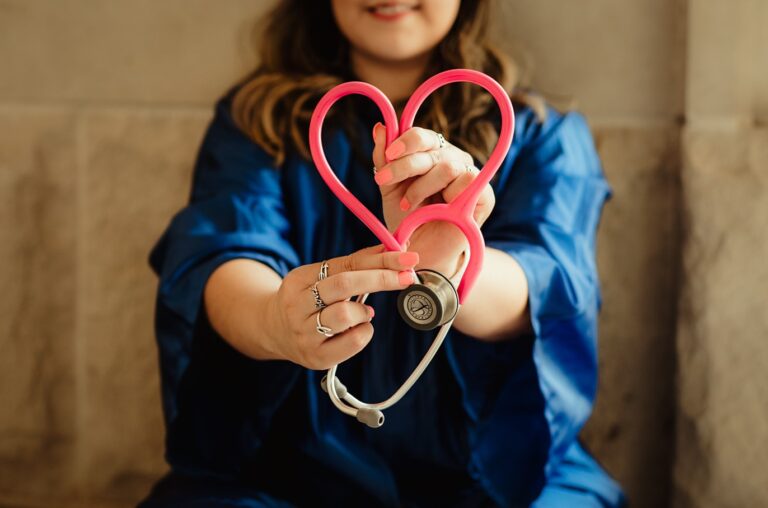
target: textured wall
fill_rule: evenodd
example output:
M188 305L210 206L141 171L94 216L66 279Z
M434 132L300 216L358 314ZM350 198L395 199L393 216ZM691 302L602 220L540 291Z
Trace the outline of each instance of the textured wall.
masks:
M689 38L690 43L686 107L690 117L684 131L682 177L685 232L683 271L685 275L680 309L678 341L679 369L678 373L677 456L674 472L675 504L678 508L768 506L768 382L768 315L765 310L768 299L768 129L764 123L768 96L768 39L765 34L768 4L762 0L737 0L726 4L712 0L690 1ZM711 54L717 53L715 66Z
M156 281L145 262L150 246L187 194L190 168L211 110L212 101L250 66L249 27L268 2L192 0L106 2L95 0L6 0L0 2L0 257L0 405L0 506L131 506L164 470L156 352L152 332L152 308ZM766 259L768 133L750 122L768 120L768 81L765 31L758 30L759 20L768 20L768 4L762 0L738 0L736 10L713 0L654 0L566 2L559 0L504 1L495 32L506 47L524 48L535 65L535 83L543 91L576 99L590 121L614 196L603 213L598 254L604 293L600 352L601 382L595 414L583 433L586 442L605 466L624 484L635 507L664 507L674 498L680 506L756 506L767 503L758 464L766 454L764 374L768 352L761 346L768 324L755 318L765 302L766 272L759 259ZM681 406L675 411L675 367L678 354ZM709 35L719 19L730 20L720 31L721 40ZM685 290L678 319L680 279ZM697 119L681 129L682 116ZM671 492L673 449L677 452Z
M675 333L679 266L679 183L680 119L683 109L686 15L684 2L667 0L570 2L525 0L503 3L504 23L497 27L497 37L510 49L533 62L535 85L555 98L572 99L587 114L614 196L605 208L598 238L598 259L604 299L600 331L600 384L595 410L582 435L588 447L625 488L633 506L656 507L667 505L670 494L670 472L674 442L674 395Z

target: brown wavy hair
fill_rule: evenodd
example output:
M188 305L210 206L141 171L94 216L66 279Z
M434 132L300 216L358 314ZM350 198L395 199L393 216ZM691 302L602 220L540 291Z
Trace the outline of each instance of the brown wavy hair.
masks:
M232 115L237 126L272 156L278 167L284 163L288 149L294 149L309 160L307 135L312 109L324 93L341 82L354 79L349 56L349 43L339 30L334 18L329 0L282 0L262 19L260 49L260 66L238 84L232 103ZM450 31L435 49L424 78L440 71L455 68L468 68L482 71L497 80L509 94L514 104L531 106L540 120L545 119L546 109L544 100L524 87L520 80L521 73L518 65L489 41L487 35L493 0L462 0L457 17ZM442 133L454 144L469 152L477 161L485 162L499 135L491 117L497 108L491 96L478 87L466 83L440 88L428 100L418 118L418 124ZM351 111L338 106L333 108L333 115L352 116Z

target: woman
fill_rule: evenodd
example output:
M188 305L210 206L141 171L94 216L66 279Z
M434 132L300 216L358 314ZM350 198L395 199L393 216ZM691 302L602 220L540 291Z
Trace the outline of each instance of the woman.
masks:
M431 0L282 0L272 12L263 37L260 68L219 102L197 160L190 203L175 217L151 254L151 264L160 277L156 324L161 359L169 473L141 506L620 506L624 501L619 487L579 445L577 435L590 412L596 384L596 321L600 300L594 256L595 232L608 189L587 125L578 113L560 114L516 86L514 67L484 39L490 10L487 1ZM516 107L516 134L508 156L477 205L474 215L487 244L483 271L457 317L442 350L410 393L386 413L386 425L372 430L336 410L319 387L323 369L340 362L345 383L364 400L381 400L399 386L420 358L435 333L412 330L396 313L396 291L413 284L409 270L428 268L453 275L462 264L466 240L453 226L434 222L417 230L404 253L385 252L377 240L326 188L307 155L308 117L320 96L337 83L360 78L377 86L400 108L423 78L448 68L475 68L492 76L507 88ZM325 128L324 151L340 179L392 231L413 210L432 202L449 202L471 183L496 140L499 113L489 95L476 86L451 85L433 95L413 128L386 147L379 111L364 98L347 98L335 106ZM371 293L366 306L346 299L361 293ZM328 278L318 281L323 260L328 260ZM317 331L318 323L332 330L329 338ZM312 285L325 306L317 311Z

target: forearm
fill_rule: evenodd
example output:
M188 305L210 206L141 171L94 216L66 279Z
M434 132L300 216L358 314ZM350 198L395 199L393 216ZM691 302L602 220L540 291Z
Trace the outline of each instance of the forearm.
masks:
M512 256L500 250L486 247L482 270L469 294L460 309L453 326L464 334L486 341L498 341L507 339L531 330L528 306L528 289L527 280L522 269Z
M274 295L280 287L282 279L269 267L259 262L248 259L236 259L227 262L218 267L209 278L204 291L205 309L212 327L232 346L243 354L255 359L280 359L272 352L270 330L270 317L269 306Z

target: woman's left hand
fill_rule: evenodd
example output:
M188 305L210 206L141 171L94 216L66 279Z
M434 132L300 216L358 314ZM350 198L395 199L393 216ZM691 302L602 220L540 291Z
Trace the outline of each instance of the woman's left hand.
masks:
M373 130L374 143L373 160L377 170L375 178L382 192L383 213L387 227L392 233L396 230L404 218L415 209L434 203L450 203L473 182L479 172L474 166L472 156L446 141L441 148L440 138L436 132L424 128L414 127L405 132L386 149L386 154L391 162L385 163L385 126L379 123ZM457 227L445 222L431 222L418 228L411 237L408 249L419 252L420 256L419 267L435 269L450 276L458 267L458 258L468 245L466 239ZM495 206L495 195L489 184L481 193L473 214L475 222L481 227Z

